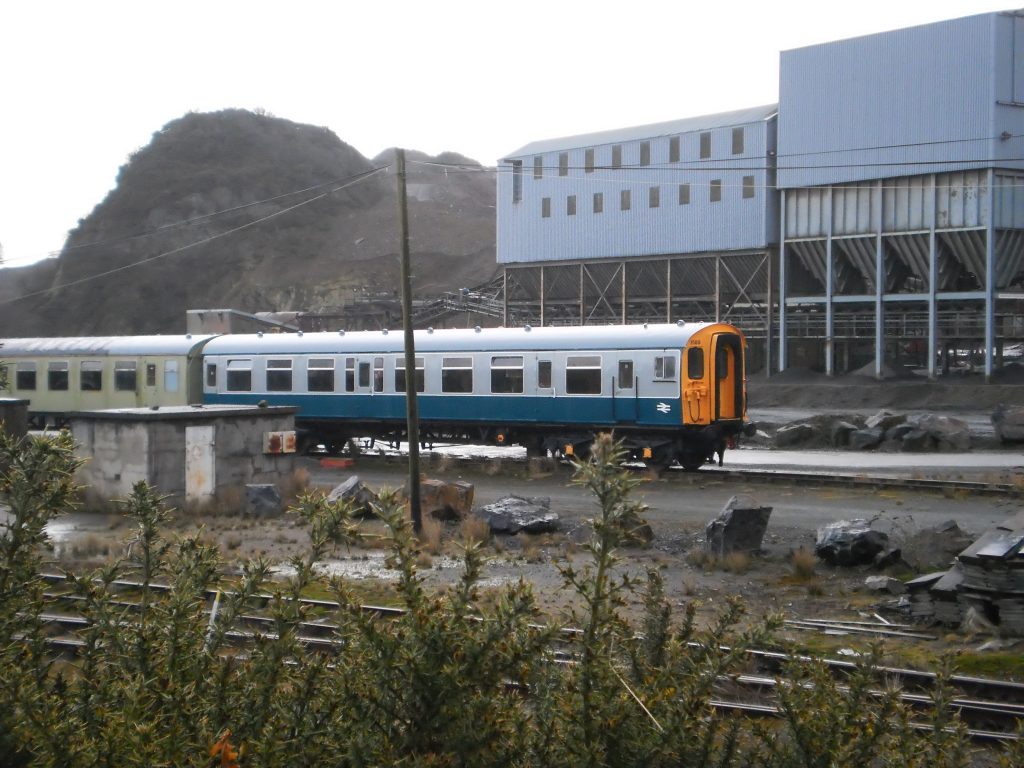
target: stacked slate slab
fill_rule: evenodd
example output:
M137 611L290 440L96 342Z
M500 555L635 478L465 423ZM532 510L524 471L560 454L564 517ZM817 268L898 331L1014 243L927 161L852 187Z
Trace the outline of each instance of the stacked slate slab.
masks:
M1003 635L1024 636L1024 511L985 533L959 554L951 568L942 575L930 574L908 582L909 600L905 603L911 616L923 620L930 618L945 625L960 625L970 609L996 624Z

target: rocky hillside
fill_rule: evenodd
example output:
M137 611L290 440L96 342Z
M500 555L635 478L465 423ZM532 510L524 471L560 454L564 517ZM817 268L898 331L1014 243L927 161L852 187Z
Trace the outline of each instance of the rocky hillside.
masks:
M5 336L182 332L186 309L228 307L246 311L332 310L366 294L393 293L398 285L398 248L396 182L391 169L372 171L392 164L392 151L368 160L327 129L240 110L190 114L166 125L120 169L115 189L73 230L59 259L31 267L0 272L0 300L47 288L45 295L0 305L0 326ZM411 151L407 154L411 251L415 296L424 298L484 282L495 274L494 174L454 153L432 158Z

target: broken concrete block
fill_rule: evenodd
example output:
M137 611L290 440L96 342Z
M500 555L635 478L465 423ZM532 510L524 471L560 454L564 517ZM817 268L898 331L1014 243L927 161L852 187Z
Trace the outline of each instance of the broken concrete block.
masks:
M730 498L718 516L707 524L705 547L709 552L720 555L736 551L753 552L760 550L772 508L758 505L749 495L737 495Z
M362 483L358 475L353 475L333 489L327 496L327 501L332 502L343 500L350 501L356 514L369 515L373 514L373 506L378 500L377 494Z
M492 532L514 534L521 531L529 533L540 533L554 531L558 529L558 515L550 511L550 499L546 497L521 497L512 495L505 497L491 504L482 506L476 514L487 522Z
M284 507L280 493L274 484L246 484L246 497L245 514L254 517L272 517L282 515Z
M839 521L829 524L818 529L815 550L816 555L830 565L849 566L873 563L876 556L885 550L888 544L888 535L871 529L866 521L860 518L850 521Z
M865 586L868 590L877 591L884 591L896 595L906 593L907 587L902 581L888 576L880 575L866 577Z
M423 514L429 514L438 519L447 520L460 520L467 516L472 509L475 489L473 484L463 481L448 482L436 479L422 478L420 485L420 496L421 510Z

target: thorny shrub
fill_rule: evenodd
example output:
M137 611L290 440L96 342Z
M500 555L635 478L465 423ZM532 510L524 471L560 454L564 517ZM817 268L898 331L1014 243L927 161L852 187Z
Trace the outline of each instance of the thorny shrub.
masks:
M576 466L576 482L594 493L597 503L587 567L563 569L564 582L577 593L579 609L568 618L577 628L569 659L552 652L558 629L542 627L529 585L519 582L482 603L477 588L485 564L478 542L464 546L462 579L446 591L428 591L417 568L418 544L395 496L383 493L377 512L387 527L403 615L388 621L360 607L343 579L326 585L342 608L332 615L338 651L330 654L305 647L300 637L313 609L294 599L323 583L315 565L339 545L355 545L363 535L349 507L315 494L301 496L292 509L310 531L310 549L290 561L292 577L272 581L270 562L253 560L229 584L218 552L196 535L169 541L162 532L168 518L158 494L140 482L125 503L137 532L126 556L86 575L66 574L67 585L87 623L73 662L60 660L47 642L42 580L38 576L47 521L72 506L75 460L71 439L65 435L37 440L0 439L0 493L8 508L0 535L0 752L6 765L61 766L371 766L888 766L960 766L969 758L963 729L952 712L948 685L939 685L930 731L913 728L910 712L877 672L877 651L864 658L857 673L841 686L819 666L792 665L803 683L778 686L782 718L755 722L712 706L719 684L748 665L747 648L770 641L777 617L745 626L740 602L732 600L709 629L698 629L692 602L677 619L656 569L636 585L617 567L616 550L643 509L629 498L636 481L618 469L623 452L607 435L597 440L590 460ZM271 623L248 638L238 636L238 619L260 609ZM626 620L622 605L637 590L646 608L638 627ZM129 605L117 582L127 577L139 584ZM1001 757L1008 766L1020 757L1020 746ZM210 591L217 591L215 616L207 609Z

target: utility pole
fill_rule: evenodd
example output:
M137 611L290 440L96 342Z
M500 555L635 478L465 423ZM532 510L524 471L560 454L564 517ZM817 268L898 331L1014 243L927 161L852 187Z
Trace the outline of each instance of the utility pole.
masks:
M403 149L396 149L396 171L400 232L402 304L405 362L405 380L409 474L409 503L414 532L420 533L422 527L421 512L419 459L419 436L414 337L412 325L412 306L406 182L405 154Z

